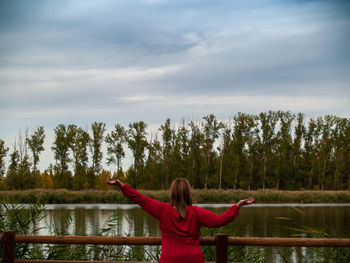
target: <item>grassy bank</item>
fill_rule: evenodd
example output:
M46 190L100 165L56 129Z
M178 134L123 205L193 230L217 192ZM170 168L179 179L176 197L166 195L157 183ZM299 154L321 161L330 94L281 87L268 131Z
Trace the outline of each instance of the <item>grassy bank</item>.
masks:
M212 190L193 190L193 195L195 203L232 203L253 195L257 203L350 203L350 191L294 191L258 190L254 191ZM66 190L52 190L35 189L23 191L0 191L0 203L34 203L38 202L48 204L77 203L121 203L119 204L131 203L117 190L100 191L98 190L72 191ZM161 201L169 202L169 192L165 190L154 191L144 190L139 190L142 194Z

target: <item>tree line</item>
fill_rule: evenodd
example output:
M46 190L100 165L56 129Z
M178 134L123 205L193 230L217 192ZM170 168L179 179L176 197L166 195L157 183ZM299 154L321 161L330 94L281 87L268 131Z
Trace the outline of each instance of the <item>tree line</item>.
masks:
M37 169L45 138L44 127L39 127L29 135L27 130L25 136L19 135L11 154L4 141L0 139L0 188L6 189L50 188L83 189L106 189L105 181L107 177L119 178L137 188L154 189L167 189L174 178L179 177L187 178L193 187L199 189L265 189L269 188L291 190L301 189L322 190L339 190L350 189L350 119L329 115L307 119L303 113L294 114L289 111L268 111L255 115L237 112L229 121L219 121L213 113L196 122L184 120L180 123L172 123L169 118L160 126L157 132L149 133L147 124L142 121L131 123L126 127L118 124L108 133L104 122L95 122L86 130L74 124L60 124L54 129L55 139L51 148L54 154L55 162L42 172ZM127 148L132 154L133 160L131 166L123 169L122 164ZM106 164L115 166L117 171L112 174L103 168L103 154L106 154ZM10 164L6 170L5 159L9 153ZM107 151L103 153L103 143Z

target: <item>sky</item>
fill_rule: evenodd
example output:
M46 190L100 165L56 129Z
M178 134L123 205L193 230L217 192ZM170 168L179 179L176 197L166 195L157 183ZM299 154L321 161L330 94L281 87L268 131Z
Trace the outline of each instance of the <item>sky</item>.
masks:
M295 113L302 112L309 118L330 114L350 118L350 1L256 0L197 0L137 0L133 1L95 0L0 0L0 136L11 149L20 130L28 129L32 131L39 126L44 126L47 137L42 167L54 162L50 148L54 139L53 129L61 123L87 127L95 121L106 123L108 130L118 123L125 126L132 122L143 121L155 130L168 118L178 124L182 119L197 120L212 113L220 120L230 119L238 112L256 114L270 110L288 110Z

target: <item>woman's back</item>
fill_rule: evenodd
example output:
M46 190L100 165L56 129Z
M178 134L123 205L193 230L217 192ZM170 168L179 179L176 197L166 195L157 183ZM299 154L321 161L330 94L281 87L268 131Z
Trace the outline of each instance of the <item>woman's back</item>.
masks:
M169 204L152 199L142 195L137 191L124 183L121 189L124 195L138 204L147 212L158 219L159 225L162 235L162 246L160 263L176 263L185 262L200 263L204 262L204 257L199 245L200 229L201 226L212 227L219 227L225 225L233 220L237 216L239 211L238 206L234 205L224 213L221 216L205 209L195 206L186 206L186 216L185 218Z
M188 206L186 210L186 218L182 218L179 212L178 212L169 204L165 204L164 212L162 216L159 220L159 225L162 235L162 247L160 263L167 262L165 263L172 262L176 263L179 262L191 262L200 263L205 261L199 244L200 230L200 226L193 206Z

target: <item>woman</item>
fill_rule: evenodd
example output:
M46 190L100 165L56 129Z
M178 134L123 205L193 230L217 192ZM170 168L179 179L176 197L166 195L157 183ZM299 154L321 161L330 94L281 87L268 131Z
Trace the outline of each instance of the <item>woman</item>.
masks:
M159 263L204 263L204 257L200 247L199 239L200 235L200 227L202 226L215 228L223 226L229 223L239 215L239 208L243 205L249 205L256 201L252 197L240 201L236 204L231 206L227 211L220 215L218 215L212 212L197 206L192 206L192 197L190 184L186 179L178 178L172 182L170 189L171 193L170 200L170 204L158 201L142 195L134 189L118 180L111 180L107 179L107 183L111 185L115 185L119 186L124 196L130 199L142 207L147 212L159 220L158 221L162 236L161 254Z

